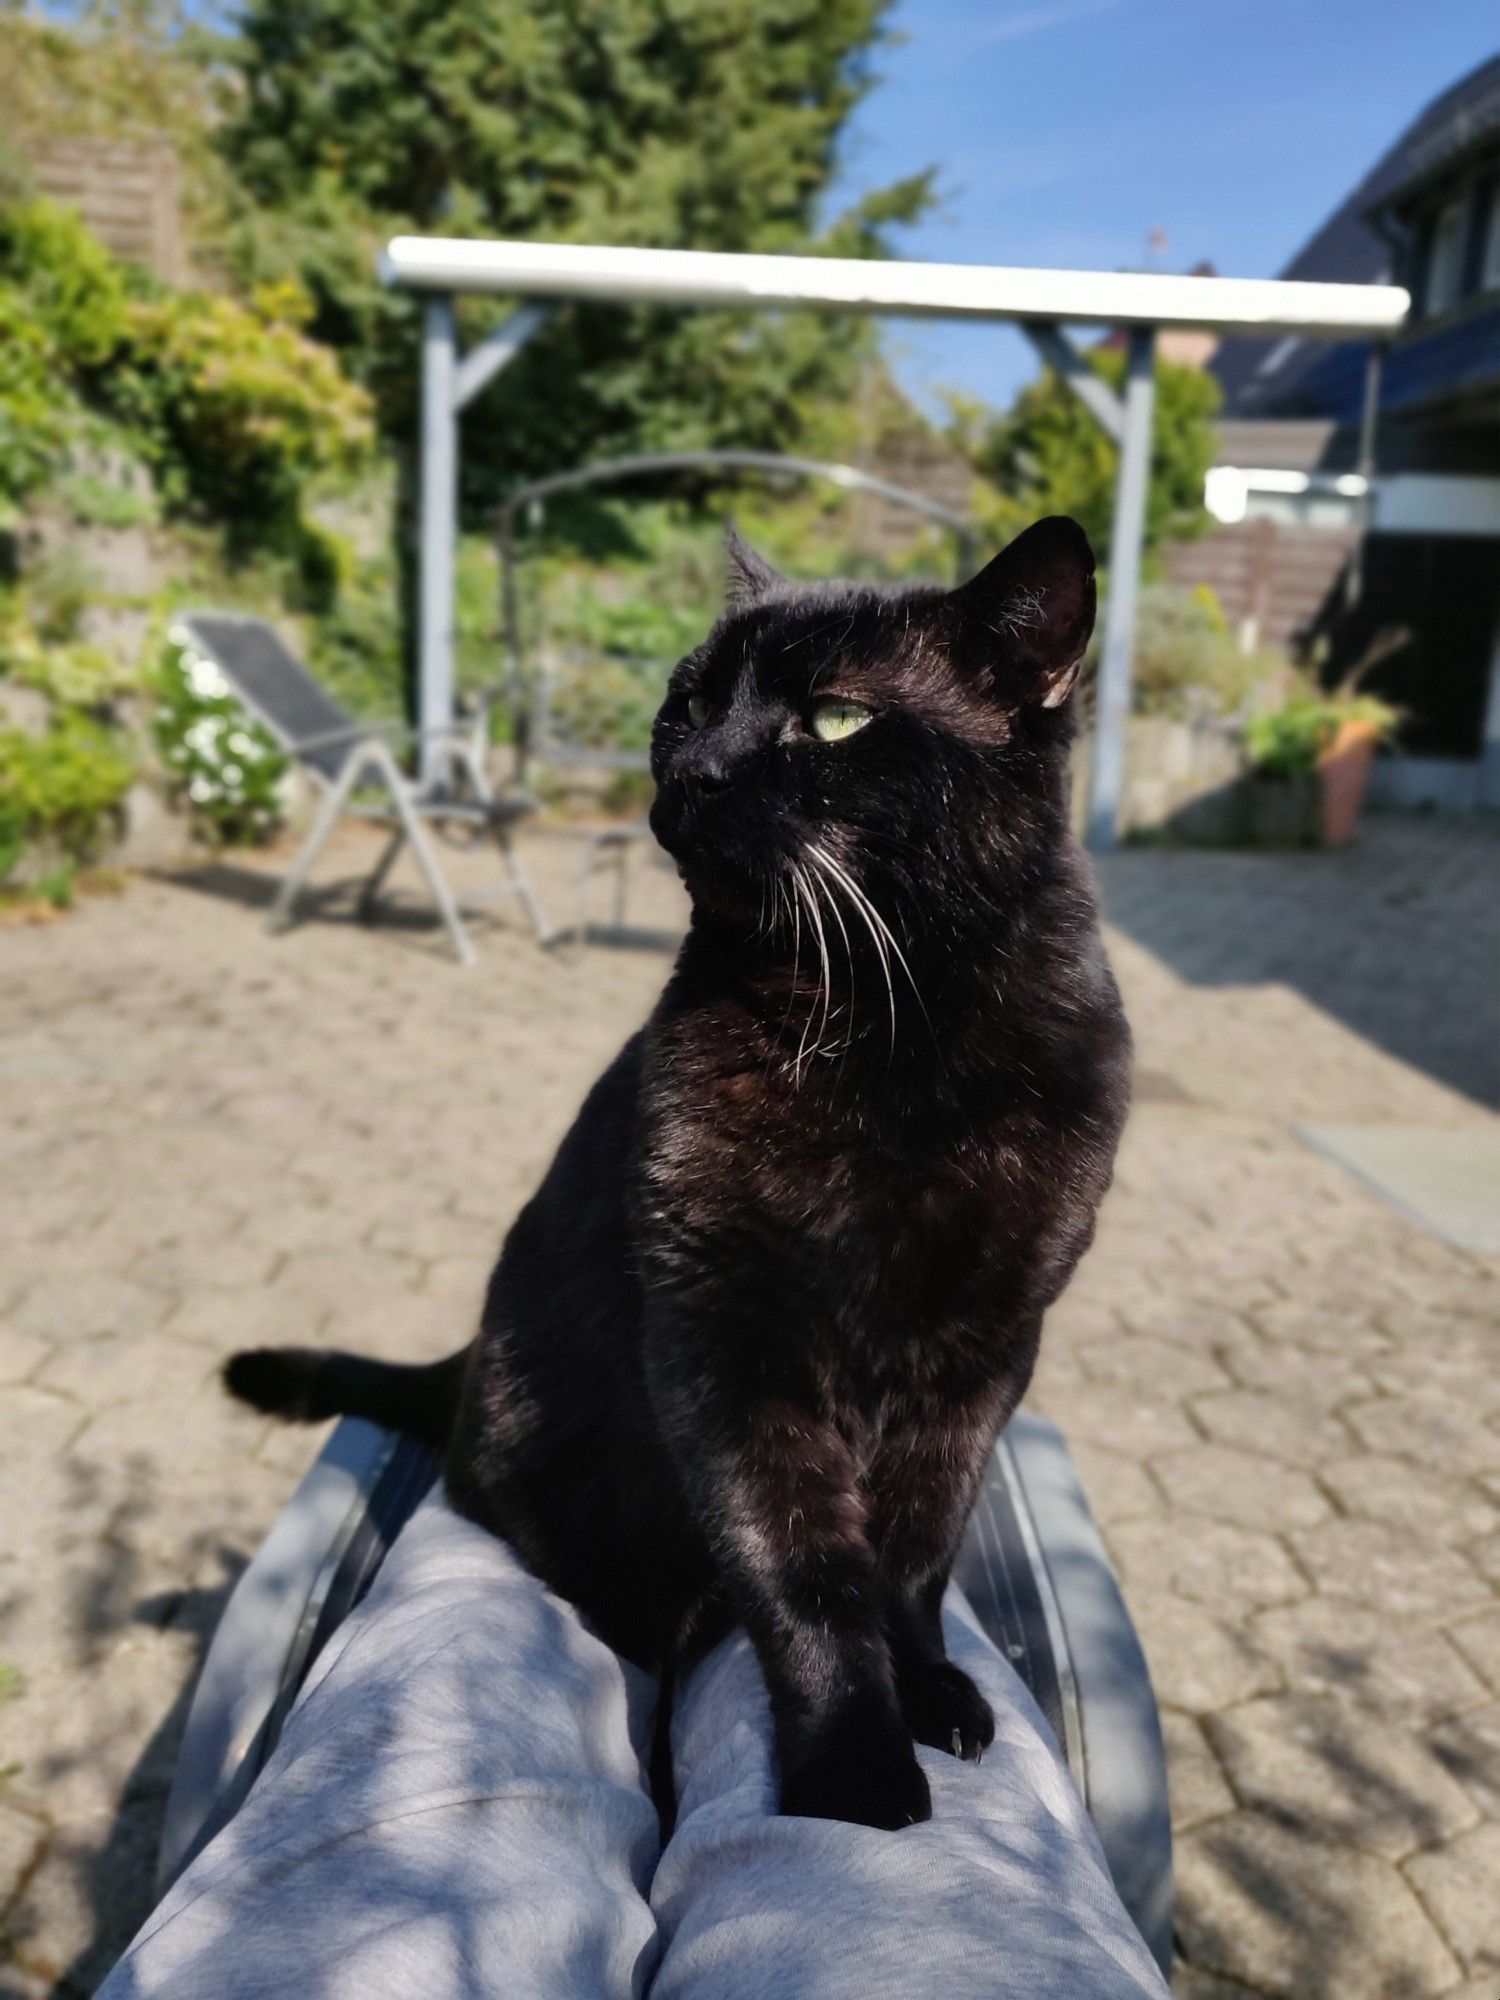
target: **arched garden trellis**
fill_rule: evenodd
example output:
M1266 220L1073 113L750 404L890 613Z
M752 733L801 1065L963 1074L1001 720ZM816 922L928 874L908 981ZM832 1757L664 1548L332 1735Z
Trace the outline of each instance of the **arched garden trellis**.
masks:
M816 310L1017 322L1121 447L1110 553L1111 587L1100 665L1087 830L1096 850L1114 845L1121 801L1137 595L1149 476L1156 333L1166 327L1335 339L1390 337L1407 315L1410 296L1400 287L813 258L447 238L399 237L389 243L380 264L385 282L424 292L418 719L427 729L451 722L453 710L453 600L457 526L458 414L544 324L553 302L653 303L700 307ZM527 299L509 320L466 355L460 355L453 299L465 291ZM1063 329L1071 324L1120 328L1127 332L1126 380L1119 397L1101 380ZM1373 393L1377 343L1360 457L1366 462L1378 394Z
M693 450L630 455L565 470L512 489L497 513L496 528L501 567L501 598L507 686L521 741L525 727L517 571L516 521L532 509L561 494L681 472L758 472L772 479L816 478L849 492L864 493L921 516L950 531L958 546L960 575L966 574L978 545L972 521L930 497L843 463L761 451L702 448Z
M629 455L566 470L513 488L497 513L496 530L501 566L502 623L506 663L505 687L518 754L517 773L524 778L527 751L535 749L544 763L557 760L617 771L646 770L645 750L558 745L551 735L545 670L530 684L523 662L516 522L558 495L680 472L764 474L769 480L811 479L878 498L944 528L955 538L960 578L972 568L978 538L971 520L930 497L843 463L751 450L701 448L674 452ZM616 864L616 922L623 922L626 860L633 843L650 836L647 822L625 822L595 832L588 843L579 876L577 936L584 935L584 906L590 874L603 856ZM662 682L651 698L658 702L672 661L654 661Z

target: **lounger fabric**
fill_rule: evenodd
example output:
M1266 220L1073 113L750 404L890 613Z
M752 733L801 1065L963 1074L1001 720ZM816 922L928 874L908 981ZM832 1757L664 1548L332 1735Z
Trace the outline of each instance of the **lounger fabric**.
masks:
M100 1991L107 2000L613 2000L908 2000L927 1993L948 2000L1161 2000L1167 1989L1114 1891L1085 1812L1038 1709L954 1592L946 1609L950 1650L986 1691L996 1711L997 1740L979 1767L924 1750L935 1805L932 1822L896 1834L778 1815L767 1699L755 1657L742 1635L726 1640L690 1676L673 1710L679 1822L665 1852L643 1774L656 1684L610 1652L569 1606L544 1590L511 1551L431 1498L402 1532L365 1603L340 1627L317 1662L273 1757L240 1813L183 1875Z

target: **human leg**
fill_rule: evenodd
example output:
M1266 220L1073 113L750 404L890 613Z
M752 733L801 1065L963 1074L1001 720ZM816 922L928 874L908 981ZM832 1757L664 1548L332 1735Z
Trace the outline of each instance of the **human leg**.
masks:
M932 1791L933 1819L896 1833L777 1814L774 1748L764 1685L744 1635L726 1640L687 1678L672 1729L679 1797L678 1825L658 1865L651 1894L663 1948L651 2000L905 2000L924 1992L964 2000L1164 2000L1166 1987L1113 1888L1086 1813L1039 1712L1009 1665L984 1638L960 1594L951 1591L943 1612L948 1655L972 1679L995 1713L996 1737L979 1765L925 1747L919 1754Z
M174 1886L102 1989L100 2000L412 2000L637 2000L655 1961L654 1925L644 1898L659 1844L658 1824L640 1769L655 1684L596 1640L570 1607L544 1590L507 1547L431 1498L398 1538L366 1601L332 1636L289 1718L279 1747L239 1813Z

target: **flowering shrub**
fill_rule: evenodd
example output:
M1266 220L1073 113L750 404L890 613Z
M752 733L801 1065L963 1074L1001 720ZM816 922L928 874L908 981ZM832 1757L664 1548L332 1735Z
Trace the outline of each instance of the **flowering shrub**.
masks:
M367 392L344 376L334 355L291 326L266 322L228 297L182 292L129 303L124 336L107 390L114 415L144 439L167 497L210 516L227 512L232 530L261 529L296 520L300 495L307 482L323 473L353 471L367 456L374 434Z
M77 476L104 449L148 464L167 507L223 524L237 550L259 543L294 551L308 536L301 503L309 483L324 475L352 471L365 461L374 441L372 406L368 393L344 374L334 353L299 331L308 303L296 286L262 287L250 306L220 294L166 289L115 260L72 212L44 201L7 200L0 190L0 510L8 510L48 477Z
M196 831L215 845L249 844L266 838L283 819L289 763L268 731L246 713L215 664L194 650L185 632L175 629L168 641L160 675L154 735L172 787L187 806Z

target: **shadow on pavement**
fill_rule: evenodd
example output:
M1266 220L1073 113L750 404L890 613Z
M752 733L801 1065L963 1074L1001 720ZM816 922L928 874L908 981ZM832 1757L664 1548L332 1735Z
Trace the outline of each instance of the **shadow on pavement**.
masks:
M420 891L385 890L371 915L362 916L357 904L365 870L352 875L309 884L300 894L290 932L309 925L333 924L349 929L384 932L408 949L417 946L451 958L451 948L438 912ZM154 871L156 880L256 912L268 912L280 883L280 873L228 862L218 861L183 869ZM464 906L464 923L478 942L488 930L507 928L481 901L474 907Z
M1147 848L1122 851L1100 864L1108 920L1192 985L1224 988L1274 983L1292 988L1366 1040L1482 1104L1500 1109L1500 1038L1495 1031L1495 972L1500 950L1500 815L1386 816L1368 819L1355 846L1344 850L1279 853Z

